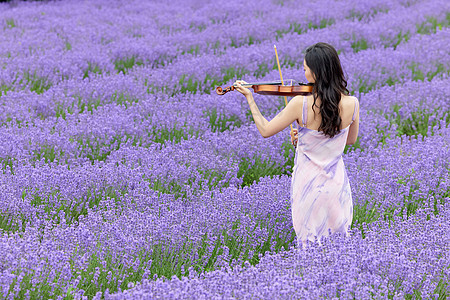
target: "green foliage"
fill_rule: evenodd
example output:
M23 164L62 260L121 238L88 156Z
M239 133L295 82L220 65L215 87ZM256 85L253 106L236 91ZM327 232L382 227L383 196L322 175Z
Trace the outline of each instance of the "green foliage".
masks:
M368 49L368 44L366 39L362 38L362 39L354 41L351 45L352 48L355 53L360 51Z
M56 224L60 224L61 220L60 215L60 211L64 212L65 220L68 225L78 222L80 215L86 216L88 212L87 209L104 209L97 207L102 200L108 201L112 201L119 205L123 196L128 192L127 187L99 186L92 185L80 198L63 198L59 189L54 189L48 194L41 193L39 189L31 190L24 190L22 196L23 199L30 200L30 204L35 207L43 209L45 220L53 220Z
M57 118L62 117L65 121L67 114L72 114L77 110L80 114L90 112L92 115L98 108L107 104L113 103L127 108L140 100L123 92L115 91L109 99L102 100L100 97L96 98L83 98L78 95L72 96L76 99L67 106L61 103L57 103L55 107L55 115Z
M448 177L449 174L440 174L437 186L435 186L430 188L428 194L417 197L415 192L420 189L420 179L414 176L415 170L411 169L408 173L397 177L392 183L398 186L405 186L409 187L409 191L403 194L403 201L396 204L391 207L385 208L381 214L378 208L382 205L384 198L378 199L374 199L373 192L369 191L364 204L356 204L353 208L353 220L351 228L357 227L361 231L363 239L366 236L362 224L367 224L372 223L382 218L385 222L389 222L390 226L393 221L394 223L394 216L404 218L406 213L406 218L408 218L416 213L417 209L429 206L430 204L434 206L433 213L436 217L439 213L439 205L443 205L450 194L450 188L448 187L445 191L437 192L441 183L445 181L445 177ZM433 202L430 202L431 196L433 196ZM372 203L373 203L372 207L367 206ZM429 214L427 219L430 219Z
M436 33L437 29L442 30L442 28L448 27L450 24L450 13L446 13L446 19L441 22L437 22L439 21L434 17L427 17L427 20L421 23L416 25L416 32L419 34L431 34Z
M192 46L191 46L189 50L185 51L184 49L181 53L181 55L183 55L187 53L195 55L195 56L199 54L199 45L194 45Z
M241 45L241 43L237 42L235 38L232 37L231 39L231 43L230 46L236 48L240 47Z
M386 85L388 86L392 86L400 82L400 80L394 77L390 76L386 81Z
M186 276L190 273L183 274L178 270L182 269L187 270L191 265L198 273L212 271L216 269L215 265L219 255L221 255L226 247L230 256L228 263L231 266L235 265L235 262L240 260L243 267L246 260L252 265L259 263L259 256L264 254L272 249L276 253L283 251L288 250L295 238L295 233L291 228L286 231L274 236L274 228L277 223L286 221L285 219L275 218L269 215L264 218L260 218L256 223L254 228L244 228L245 231L252 232L258 227L262 229L266 229L269 233L268 237L264 240L260 241L256 247L253 246L254 242L248 237L244 239L239 233L243 230L239 220L233 222L230 229L223 229L218 236L209 236L204 234L201 241L198 245L190 244L187 248L184 244L182 248L189 251L178 254L178 258L188 256L183 253L198 253L196 260L191 262L178 259L178 264L185 264L182 266L174 264L167 268L167 262L173 261L173 259L165 259L172 256L168 253L163 256L163 260L158 260L152 264L152 273L169 278L175 275L181 279L182 275ZM214 245L212 251L207 252L208 245Z
M101 74L103 73L99 66L90 62L88 62L88 67L84 72L83 79L88 78L92 73Z
M91 112L92 115L94 111L95 110L101 105L101 100L100 98L94 99L88 99L88 102L83 101L81 97L78 97L77 107L79 108L79 113L81 114L85 112L86 111Z
M388 9L384 9L372 8L369 12L365 13L363 13L359 12L354 9L353 8L350 12L350 16L346 18L360 21L365 17L372 17L379 13L386 13L390 10Z
M12 28L16 27L15 20L12 18L10 18L6 20L6 26L7 24L6 28Z
M291 23L289 27L289 32L294 32L300 35L301 34L305 32L305 31L302 27L302 25L295 22L293 23Z
M223 187L229 187L229 181L223 183L220 187L218 185L220 181L224 179L226 174L222 172L215 170L203 169L197 168L198 175L200 173L199 180L193 173L193 176L189 178L187 182L182 185L177 182L177 180L169 180L166 178L159 178L155 179L144 177L144 180L149 182L149 187L153 190L158 191L163 194L169 194L173 195L175 199L181 199L188 200L188 190L192 193L203 192L205 188L210 191L218 187L219 187L219 190ZM198 186L200 188L195 188L194 186Z
M187 199L187 192L185 188L179 184L178 184L176 180L172 180L170 181L166 179L154 179L144 178L144 180L149 182L149 188L156 191L160 192L160 194L158 195L165 194L173 194L175 199ZM190 179L189 181L189 185L193 184L192 183Z
M143 268L147 266L151 260L150 254L143 252L137 255L129 262L113 262L110 252L102 260L96 254L91 254L88 260L88 265L86 269L77 269L72 261L71 264L72 273L79 274L80 279L77 285L69 287L67 294L63 294L64 287L58 285L58 280L62 273L58 270L53 270L46 268L43 270L44 274L55 273L55 281L49 282L46 276L43 282L37 283L33 280L34 272L26 274L23 278L19 290L18 299L24 299L26 291L30 294L30 299L49 299L53 295L63 296L66 299L75 299L75 295L72 291L81 289L88 298L92 299L98 291L105 292L106 288L111 292L117 292L119 287L123 290L128 289L128 283L142 280ZM8 292L12 293L17 282L15 279ZM76 249L73 258L84 254ZM101 285L97 287L94 283L96 278ZM119 278L125 278L121 284L118 283ZM137 265L137 268L130 266L130 262L134 265Z
M193 137L198 138L200 134L200 131L193 128L188 129L183 126L178 127L175 123L171 129L166 127L155 129L154 127L148 130L148 135L153 142L159 143L163 145L167 141L175 143L180 143L182 139L187 141L189 137Z
M97 137L86 137L72 138L69 140L78 142L78 151L79 157L86 157L93 163L96 161L105 161L112 152L120 149L121 145L128 142L133 146L146 147L149 145L144 141L144 137L125 133L123 135L119 134L109 137L105 135L103 138ZM190 137L199 137L200 132L191 128L185 131L185 128L177 128L175 124L172 129L164 128L156 129L152 128L148 131L148 135L151 141L164 145L167 140L174 143L179 143L182 139L186 140ZM33 151L33 157L31 161L39 161L43 158L46 163L53 162L57 162L58 164L67 163L64 151L55 149L55 146L46 145L42 145L39 149ZM63 109L58 115L65 118L65 113ZM5 161L6 167L8 164Z
M52 86L52 82L48 82L47 78L43 78L36 75L36 71L32 74L31 75L29 71L25 71L23 75L23 79L21 81L28 85L30 89L30 91L35 92L38 94L41 94L46 91Z
M376 81L372 82L367 82L369 81L360 77L358 81L359 81L358 85L358 92L361 94L366 93L372 90L376 87L377 83Z
M18 299L26 299L25 294L27 290L31 297L30 299L51 299L50 294L52 289L51 286L57 282L49 282L48 277L44 277L43 282L39 284L39 288L35 289L34 291L30 291L32 286L33 277L36 275L34 271L28 272L30 271L25 271L25 275L22 275L22 280L19 287L16 287L18 279L17 278L21 271L17 270L19 271L14 272L17 277L13 281L9 288L6 298L10 297L12 299L13 295L15 294L14 289L18 289L19 291L18 295L13 298ZM60 293L62 289L60 288L56 288L55 291ZM57 272L58 276L62 272Z
M248 72L245 68L239 68L232 67L222 70L223 78L214 78L207 74L203 80L200 80L192 76L189 76L185 74L181 76L178 83L172 90L172 96L178 93L184 93L188 92L195 93L199 92L209 94L218 86L222 85L228 82L233 79L243 78Z
M1 85L0 86L0 98L2 95L6 95L7 93L7 91L11 90L11 88L3 84Z
M222 84L228 82L233 79L236 79L243 78L245 74L249 73L248 72L245 68L241 67L242 68L236 67L231 67L221 71L223 72L220 73L224 74L223 77L219 83Z
M6 232L13 233L17 232L24 231L28 222L27 218L21 213L19 214L7 212L0 212L0 229Z
M287 174L287 170L292 171L294 166L294 161L295 157L296 149L292 144L289 137L289 140L285 140L282 144L281 150L283 153L283 157L285 158L285 162L284 167Z
M435 69L434 71L430 71L426 74L424 74L420 67L416 62L412 62L408 67L411 71L412 75L411 78L415 81L420 81L418 80L424 81L426 78L429 82L436 76L441 74L445 74L450 75L450 70L445 67L442 63L436 61ZM379 83L376 81L371 81L360 76L358 79L357 89L360 94L367 93L372 90L379 87L376 85ZM386 85L391 86L401 82L402 78L397 78L390 76L385 82L381 82L380 86ZM385 74L386 70L382 66L381 73Z
M430 81L436 76L439 74L446 73L448 75L450 74L450 70L445 68L443 64L439 63L436 66L436 70L434 71L429 71L427 74L427 79Z
M238 178L243 178L243 182L241 187L250 186L255 183L258 183L262 177L270 176L271 179L273 176L286 175L291 175L294 164L295 151L295 147L291 144L290 140L285 140L282 144L280 151L282 151L285 161L282 165L278 165L274 162L269 159L263 161L260 156L249 158L242 158L239 164L239 169L237 175Z
M436 209L438 204L444 205L445 199L448 195L450 191L450 188L447 188L447 191L442 194L437 194L433 191L439 190L439 184L445 180L442 175L436 186L430 189L427 195L423 195L419 197L414 196L414 192L420 188L420 184L419 180L414 175L416 170L412 169L407 174L398 177L396 181L398 185L409 186L409 194L405 195L403 200L403 204L400 209L398 215L403 215L404 211L408 217L414 214L418 208L424 207L426 203L425 203L430 196L435 196L434 202L433 204L435 208L434 213L436 215L440 212ZM445 174L446 176L449 174Z
M407 68L410 68L412 73L412 80L417 81L419 80L424 81L425 77L424 73L420 70L418 64L414 62Z
M75 103L73 102L72 101L71 105L66 108L63 104L59 103L56 104L55 109L55 114L56 118L62 117L61 118L65 120L66 120L67 113L68 114L72 114L74 113L74 109Z
M366 14L363 14L359 12L354 9L353 8L350 12L350 16L346 18L351 19L352 19L356 20L361 21L365 15Z
M411 69L412 75L412 79L418 81L423 81L426 79L430 82L436 75L445 73L448 75L450 72L442 63L438 63L437 62L435 71L430 71L426 74L424 74L420 67L417 63L413 62L407 68Z
M59 151L55 149L55 146L51 145L41 145L39 149L40 150L34 150L33 153L33 157L30 161L39 161L44 158L45 162L45 163L54 162L56 159L56 162L61 163L64 156L64 152L63 150L59 150Z
M352 223L350 227L352 229L356 227L361 231L363 239L364 237L365 239L365 233L362 224L367 224L371 223L375 221L380 217L380 213L378 212L377 208L380 204L376 204L369 208L368 205L372 202L368 200L362 205L354 204L353 207L353 218Z
M119 59L114 62L115 68L119 73L121 72L125 74L127 73L129 69L132 69L135 65L139 66L144 64L143 63L141 60L137 60L134 55L129 58L123 59Z
M207 28L206 24L202 24L198 25L194 23L191 22L189 26L190 29L194 31L202 32L203 31Z
M207 42L207 47L211 49L213 52L213 54L218 55L222 52L220 48L221 48L221 44L220 41L214 41L216 42L212 41L214 42Z
M129 105L130 107L133 103L137 103L139 100L139 99L132 97L123 93L119 93L116 91L111 97L112 102L117 104L118 105L122 105L126 107L124 108L128 108Z
M251 45L256 43L257 41L254 37L250 35L250 36L247 37L246 41L247 45Z
M269 68L267 63L261 63L263 64L258 64L258 68L254 73L253 75L256 77L262 77L266 74L271 71Z
M198 183L202 186L206 186L210 191L217 187L218 187L218 183L225 178L225 173L215 170L205 169L207 170L198 169L198 172L201 174L202 180ZM229 187L229 181L224 183L222 187Z
M232 115L228 117L224 114L220 113L219 115L217 112L217 108L212 108L214 109L204 111L204 113L209 120L211 132L223 132L230 129L230 126L237 127L239 128L242 124L242 122L237 116L233 115Z
M0 165L4 175L7 172L8 168L10 173L11 171L11 174L14 174L13 165L14 167L14 162L17 160L10 156L5 156L7 157L0 158Z
M125 133L123 134L117 134L113 136L109 137L105 134L104 138L93 137L89 137L85 138L81 137L76 140L79 145L78 149L80 154L87 158L94 164L95 161L105 161L112 151L116 151L121 148L119 147L130 140L133 146L142 144L142 139L138 136L134 136L130 134Z
M11 124L11 125L15 123L18 127L19 128L28 127L28 121L24 121L17 119L13 119L12 117L8 116L1 124L0 122L0 126Z
M311 22L308 23L308 29L321 29L334 24L335 22L336 21L332 18L328 19L321 19L319 23L320 24L315 24Z
M78 222L80 216L88 213L87 208L92 209L97 207L102 200L114 201L116 204L120 204L121 198L128 192L126 187L120 187L104 186L102 187L92 186L79 198L64 198L59 189L54 189L48 194L43 193L37 188L33 190L26 188L22 191L21 197L23 201L29 201L31 205L37 208L41 208L44 215L42 217L46 220L52 220L57 224L61 223L60 213L64 211L65 221L68 225ZM10 232L24 231L29 218L22 214L11 214L7 213L0 213L0 229Z
M360 137L358 135L356 142L352 145L346 145L344 149L344 154L346 154L350 152L355 150L356 149L361 149L360 141Z
M419 134L424 137L430 135L434 135L434 131L428 132L429 129L433 130L433 126L440 125L439 120L445 120L447 127L450 122L450 111L445 111L443 112L438 109L431 111L421 108L416 111L411 112L407 117L403 117L400 113L401 106L395 104L392 108L394 113L391 115L385 115L386 119L388 119L391 123L397 125L397 135L400 136L405 135L410 136L414 136L417 138ZM430 117L433 117L431 122Z
M432 17L427 17L427 20L420 24L416 25L418 34L429 34L436 33L437 29L441 30L444 27L448 27L450 22L450 13L448 13L445 20L439 23L436 18ZM386 47L389 46L394 48L394 51L401 42L407 42L410 38L412 34L408 31L404 32L400 31L389 43ZM364 50L368 49L369 47L365 39L359 39L361 40L354 41L351 46L355 53Z
M408 31L405 33L404 33L401 31L400 31L392 42L392 47L393 45L394 51L396 49L398 45L404 41L406 42L410 39L411 35L409 31Z
M258 69L254 72L253 73L254 76L259 78L264 76L268 73L273 70L278 70L278 66L275 58L269 60L269 63L264 63L258 64ZM290 66L292 67L296 64L290 60L292 59L285 57L283 58L285 59L280 61L280 67L282 68L285 66Z
M228 262L231 267L240 259L241 266L245 266L244 262L248 261L252 265L259 263L259 255L263 255L271 249L276 253L288 250L295 238L295 233L291 228L286 231L274 236L274 225L279 222L286 222L286 220L269 216L264 219L259 219L254 228L243 229L250 232L258 227L268 230L269 234L267 239L259 242L257 246L253 247L254 241L241 238L238 233L242 231L240 222L234 222L230 230L223 229L217 236L204 234L199 242L192 242L188 239L181 245L169 245L169 243L157 243L149 249L133 254L127 253L128 257L126 260L114 259L108 248L101 256L94 253L90 254L86 268L78 269L75 263L78 257L86 254L80 246L75 249L70 262L72 274L78 274L80 279L76 286L69 287L67 295L62 294L63 286L48 281L46 275L42 283L36 283L32 281L34 274L29 272L23 279L19 288L19 298L23 297L26 291L30 291L31 298L50 298L52 287L55 295L62 295L67 299L74 299L73 290L84 290L84 296L91 298L95 296L98 291L103 293L108 289L110 293L115 293L119 289L124 290L129 289L129 283L140 282L144 279L164 278L169 281L174 275L181 279L182 277L189 276L189 267L193 267L196 272L201 273L216 270L216 263L219 256L223 254L225 247L227 248L232 257ZM46 267L42 272L47 274L53 271ZM10 293L15 289L16 280L10 287ZM61 273L56 269L55 277L59 278ZM192 261L192 253L197 253L196 258ZM98 241L98 249L104 249L99 241ZM212 251L207 251L209 245L213 245ZM113 255L118 258L122 255Z
M277 164L269 159L263 161L260 156L250 158L243 158L239 164L239 170L237 176L239 178L243 177L242 187L251 185L259 182L262 177L270 176L271 179L273 176L280 175L289 174L289 161L281 166L277 166Z
M194 77L190 76L189 76L186 81L186 75L182 75L182 76L179 81L180 91L182 93L190 92L195 93L198 91L199 87L199 83ZM175 95L175 92L174 92L172 96Z
M66 111L64 107L60 104L57 104L55 108L55 115L57 119L61 117L62 119L66 120Z
M390 133L386 133L388 132L388 128L385 126L383 127L377 124L376 127L377 136L379 137L379 145L383 146L387 144L388 139L392 137L391 136Z

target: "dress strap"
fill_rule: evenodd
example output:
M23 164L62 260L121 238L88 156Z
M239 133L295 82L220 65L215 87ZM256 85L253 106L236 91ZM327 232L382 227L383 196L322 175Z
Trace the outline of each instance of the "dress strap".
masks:
M356 115L358 103L357 100L356 96L355 98L355 105L354 112L352 118L352 123L354 120Z
M304 96L303 101L302 119L303 128L304 127L306 127L307 119L307 101L306 96Z

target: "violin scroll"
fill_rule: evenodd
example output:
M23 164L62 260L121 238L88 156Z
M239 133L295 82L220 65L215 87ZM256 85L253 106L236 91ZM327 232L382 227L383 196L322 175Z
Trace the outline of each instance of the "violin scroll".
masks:
M219 95L223 95L231 91L235 90L235 87L233 86L228 87L224 89L220 86L216 88L216 93Z

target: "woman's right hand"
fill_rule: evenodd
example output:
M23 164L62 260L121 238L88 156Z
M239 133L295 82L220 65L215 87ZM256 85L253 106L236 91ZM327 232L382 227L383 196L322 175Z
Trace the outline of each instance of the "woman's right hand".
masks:
M249 89L242 86L243 85L248 83L242 80L236 80L234 84L232 85L236 86L236 91L237 91L241 93L246 97L247 97L253 94L252 93Z
M296 129L292 129L290 133L291 137L291 142L295 147L297 146L298 136L298 130Z

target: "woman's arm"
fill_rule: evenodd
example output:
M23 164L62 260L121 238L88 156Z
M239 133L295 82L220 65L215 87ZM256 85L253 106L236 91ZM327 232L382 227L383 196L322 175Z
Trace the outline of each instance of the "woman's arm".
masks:
M288 105L270 121L268 121L263 117L258 108L253 98L253 94L248 97L246 97L251 110L256 125L261 135L266 138L270 137L281 131L287 127L295 121L298 117L298 113L301 109L300 104L299 97L295 97L288 102Z
M359 130L359 104L357 99L356 101L358 102L354 105L358 106L355 108L357 109L356 116L353 122L350 126L348 135L346 143L346 145L351 145L355 143L357 139Z
M250 90L241 86L242 81L236 81L237 88L235 89L244 94L248 102L254 120L260 134L265 138L272 136L277 133L281 131L298 119L298 112L301 111L301 104L300 97L294 97L282 111L274 118L270 122L265 119L262 115L256 103Z

